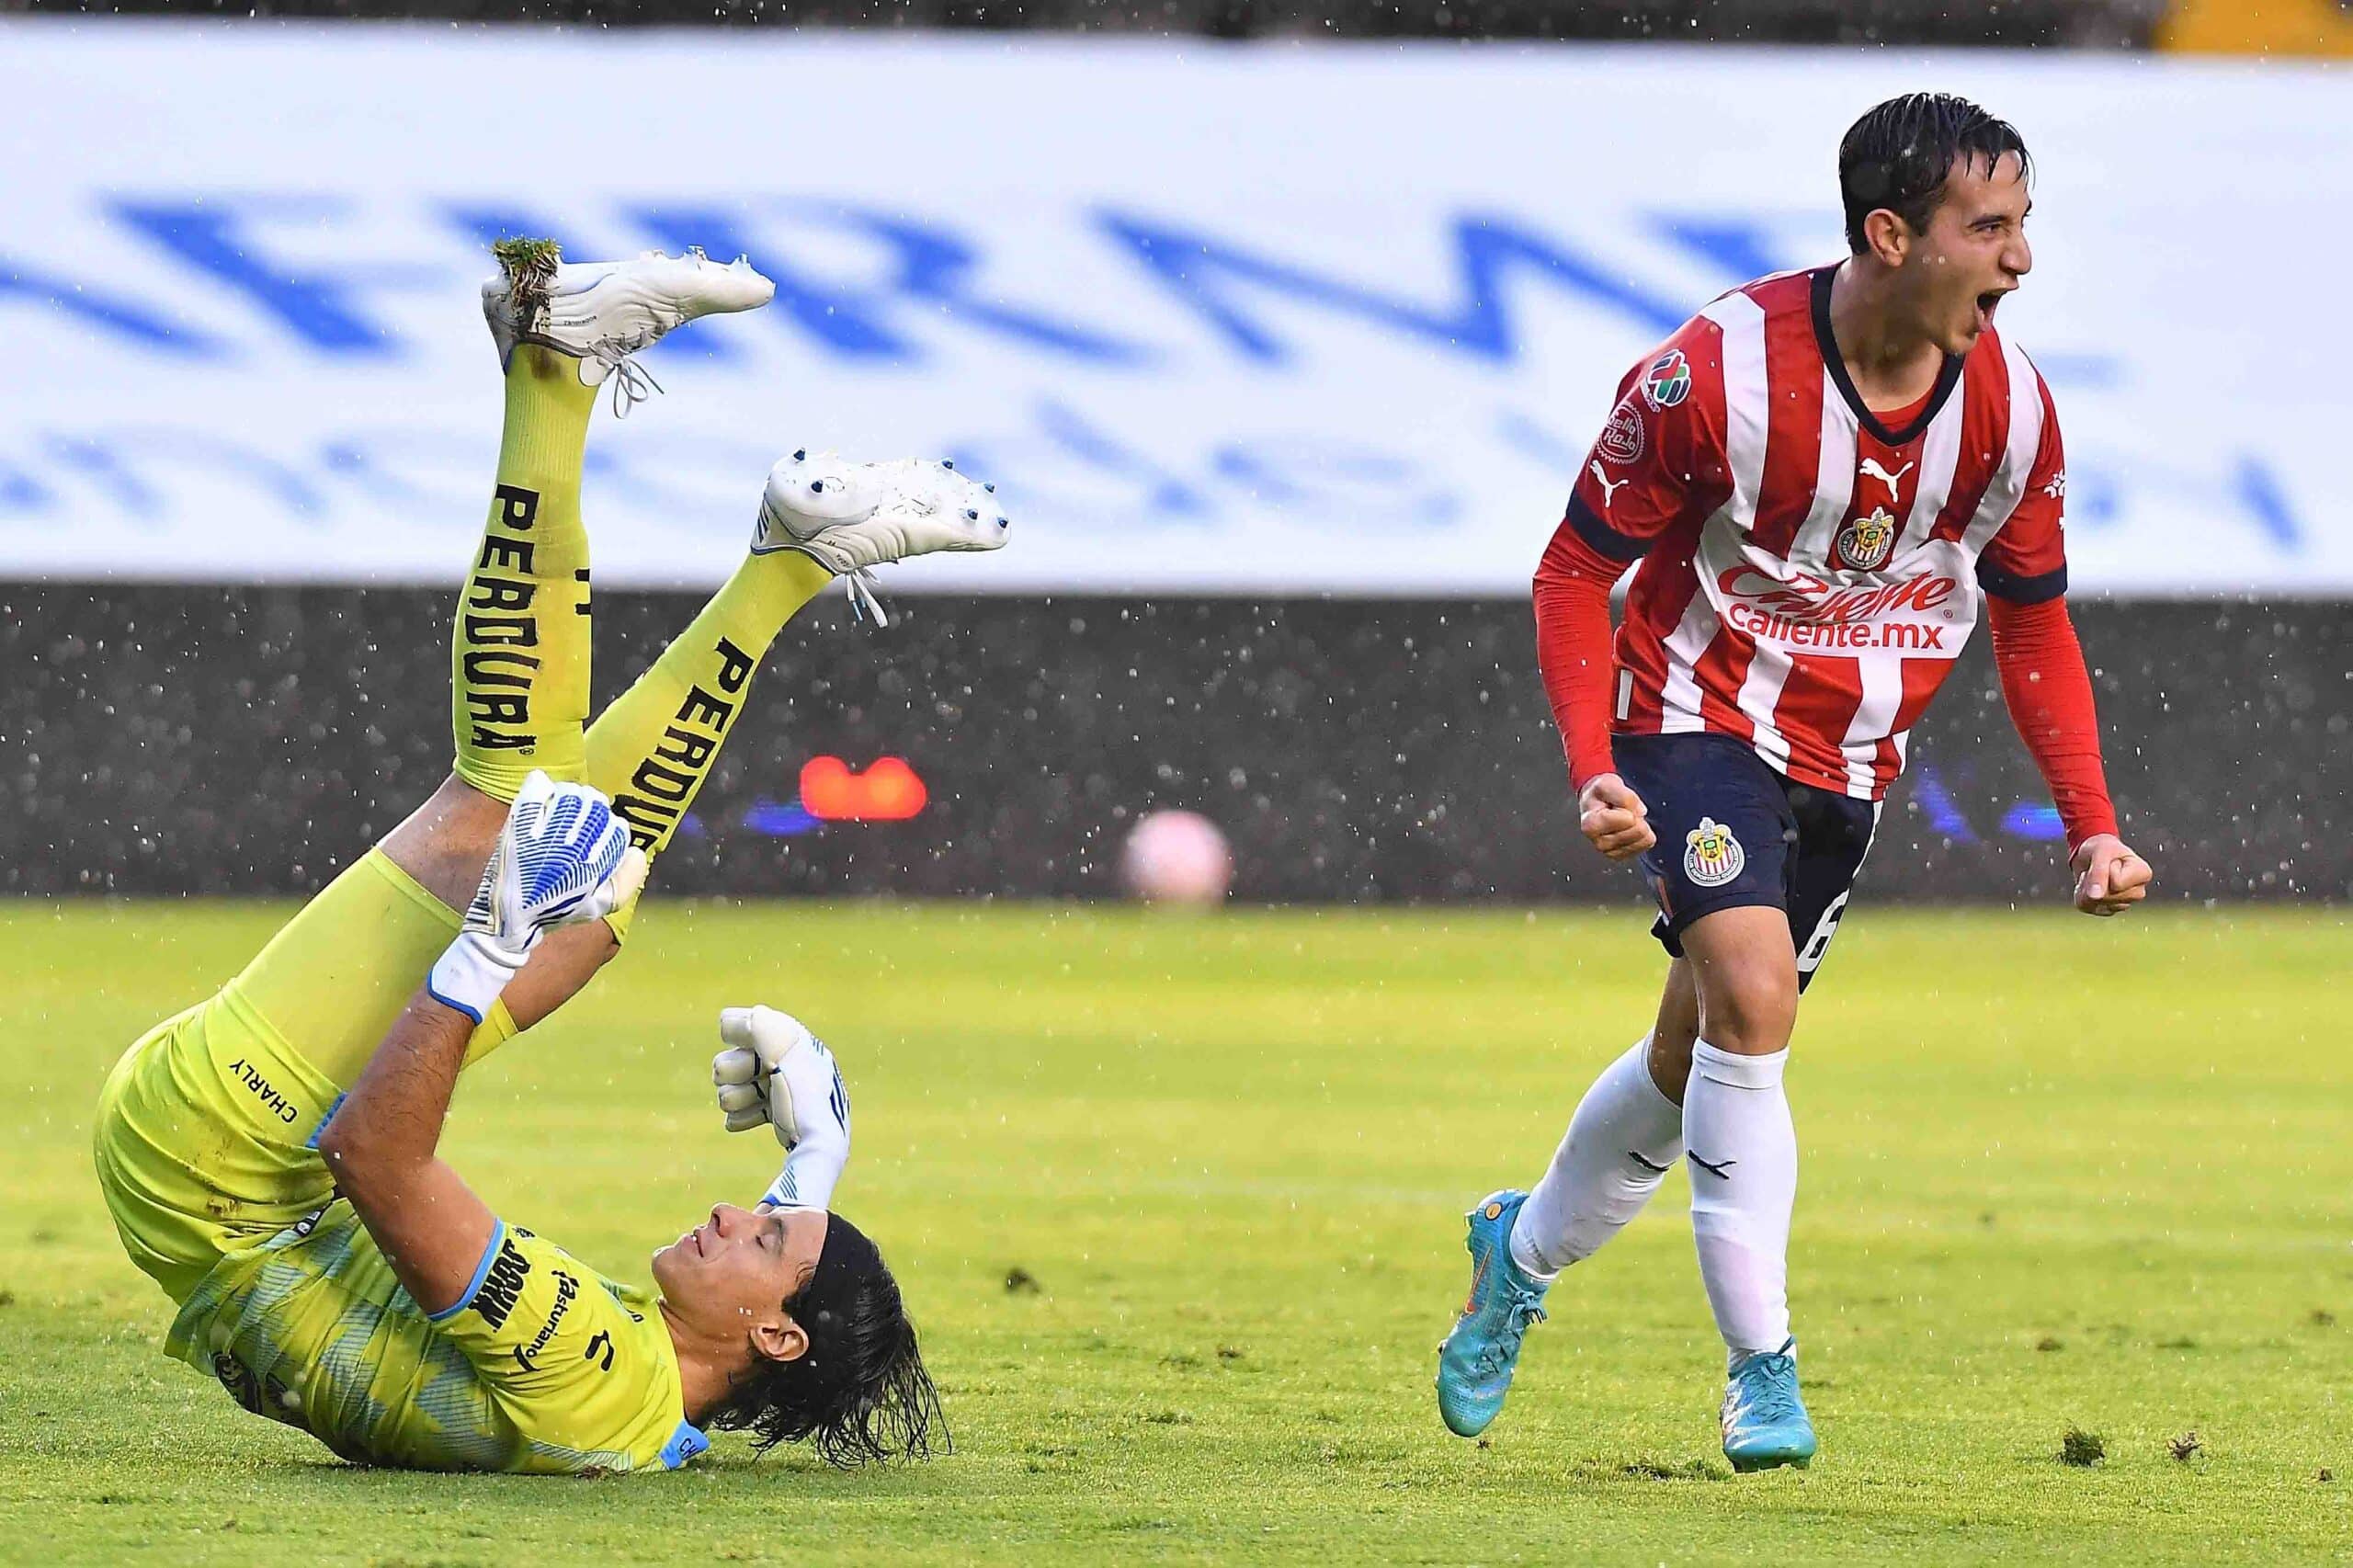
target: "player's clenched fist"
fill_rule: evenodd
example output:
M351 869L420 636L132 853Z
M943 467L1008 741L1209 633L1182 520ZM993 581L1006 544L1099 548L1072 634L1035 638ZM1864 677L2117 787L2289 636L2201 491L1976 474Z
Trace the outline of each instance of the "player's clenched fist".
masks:
M769 1007L723 1009L719 1028L724 1048L712 1061L718 1103L730 1132L768 1125L788 1152L785 1168L762 1201L781 1207L824 1208L850 1152L849 1099L835 1058L820 1040L795 1018Z
M2113 835L2097 835L2083 842L2071 863L2078 876L2074 903L2080 912L2100 916L2111 916L2143 899L2154 872L2150 865Z
M1596 848L1612 860L1623 860L1652 847L1656 837L1647 822L1647 808L1637 793L1615 773L1605 773L1590 780L1579 793L1580 829Z

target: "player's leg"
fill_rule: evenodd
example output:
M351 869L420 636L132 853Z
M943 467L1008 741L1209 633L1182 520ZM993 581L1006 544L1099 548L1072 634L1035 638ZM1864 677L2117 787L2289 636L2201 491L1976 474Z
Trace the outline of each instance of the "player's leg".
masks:
M1698 1012L1681 1103L1695 1240L1701 1273L1733 1369L1724 1413L1726 1454L1740 1470L1808 1460L1815 1443L1798 1395L1786 1298L1786 1251L1797 1174L1794 1133L1782 1082L1799 988L1787 903L1799 836L1788 784L1736 739L1705 734L1623 738L1617 748L1620 770L1649 804L1659 842L1643 861L1661 904L1660 939L1686 961ZM1680 1040L1661 1040L1661 1064L1673 1071ZM1690 1021L1672 996L1663 1010L1678 1030Z
M583 453L597 389L582 382L578 360L535 343L518 343L506 358L502 441L494 486L482 540L461 592L452 638L452 710L456 777L495 801L509 802L535 767L560 781L579 779L585 764L584 731L590 701L589 546L579 506ZM535 269L510 252L501 256L509 293L527 293L517 313L531 311L527 291L546 287Z
M599 715L587 734L587 781L608 794L648 858L660 856L695 801L747 699L752 678L783 625L838 575L860 576L870 565L936 551L992 550L1005 542L1006 525L984 487L942 465L910 462L856 464L798 452L779 462L770 474L748 552L724 585L634 684ZM626 935L633 905L608 921L616 938Z
M990 488L957 474L948 465L915 462L858 464L801 451L778 463L768 478L748 553L692 623L587 731L586 781L607 793L650 858L660 854L694 802L748 697L752 676L783 625L839 574L859 577L872 565L938 551L991 551L1004 544L1008 528L990 499ZM502 997L502 1013L475 1032L467 1065L563 1005L617 949L635 915L633 903L598 925L569 928L551 937ZM496 833L493 823L473 824L470 831ZM460 815L472 808L459 801L449 810Z
M832 581L832 574L805 554L781 550L748 554L692 621L622 695L599 713L587 736L587 781L611 797L615 810L630 825L632 842L653 858L664 851L709 777L722 746L748 700L753 676L782 626ZM626 933L629 911L610 918L615 936Z
M1733 1357L1781 1350L1790 1336L1786 1289L1787 1238L1796 1184L1796 1141L1782 1081L1798 999L1795 954L1785 913L1777 907L1752 905L1718 910L1681 933L1699 997L1700 1030L1684 1097L1683 1115L1692 1191L1692 1221L1701 1271L1721 1332Z
M1546 1298L1561 1269L1591 1256L1644 1208L1686 1145L1688 1112L1679 1069L1700 1049L1699 978L1678 938L1688 926L1711 913L1751 903L1779 918L1785 801L1775 776L1741 744L1717 734L1620 737L1613 746L1620 771L1649 804L1659 842L1640 862L1663 907L1653 932L1673 959L1653 1032L1605 1067L1582 1100L1549 1168L1531 1192L1498 1190L1469 1214L1467 1244L1474 1264L1472 1295L1440 1350L1438 1387L1441 1413L1451 1429L1467 1436L1481 1430L1498 1414L1511 1383L1526 1325L1542 1316Z
M1654 1063L1661 1055L1688 1058L1698 1011L1687 960L1671 960L1657 1028L1607 1065L1581 1099L1547 1170L1530 1192L1503 1189L1482 1200L1467 1216L1467 1244L1475 1265L1471 1294L1440 1350L1438 1389L1442 1417L1458 1435L1476 1436L1499 1414L1514 1376L1520 1342L1562 1270L1590 1256L1641 1213L1683 1151L1683 1110L1655 1079Z
M1699 1002L1688 960L1671 959L1653 1031L1608 1064L1585 1094L1548 1168L1518 1210L1510 1236L1511 1259L1530 1278L1548 1282L1567 1266L1586 1259L1632 1221L1654 1196L1667 1170L1684 1154L1682 1096L1699 1026Z
M1796 1185L1797 1144L1782 1081L1799 1000L1833 938L1877 821L1876 806L1782 781L1789 810L1782 875L1785 913L1777 920L1761 909L1729 909L1697 922L1682 935L1699 997L1700 1032L1684 1099L1695 1239L1710 1299L1728 1349L1730 1370L1722 1416L1725 1452L1739 1470L1808 1463L1817 1443L1800 1392L1787 1301L1787 1250Z
M690 625L622 697L606 708L587 732L585 781L606 793L631 826L632 841L652 858L665 848L705 781L748 693L752 674L784 622L831 582L831 574L803 554L751 555ZM566 927L547 937L470 1042L464 1065L472 1066L502 1043L558 1010L616 953L635 915L635 900L600 922ZM471 847L476 873L498 828L465 800L448 800L452 785L433 801L446 811L423 829L431 835L417 852L459 871Z

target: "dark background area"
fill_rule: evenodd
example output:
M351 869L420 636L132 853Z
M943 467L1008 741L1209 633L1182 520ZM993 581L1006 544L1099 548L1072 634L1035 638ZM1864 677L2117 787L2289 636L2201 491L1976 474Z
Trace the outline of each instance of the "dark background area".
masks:
M832 595L785 629L695 815L656 872L662 892L1087 897L1116 892L1117 849L1137 813L1158 805L1203 811L1233 839L1242 901L1638 898L1633 876L1603 865L1578 840L1524 600L1441 601L897 597L888 630L855 628ZM0 874L12 891L219 893L313 889L433 790L448 769L448 593L427 589L0 585ZM2353 738L2353 608L2342 603L2090 602L2074 607L2098 686L2111 778L2129 838L2157 865L2159 898L2347 897L2353 891L2345 756ZM2055 902L2066 886L2043 792L2006 720L1982 636L1921 726L1864 878L1870 895ZM800 768L822 754L862 768L885 754L907 758L930 789L929 806L910 821L795 828ZM598 593L598 700L616 695L696 610L699 595Z
M170 15L233 17L416 18L483 22L531 21L604 26L764 25L1204 34L1216 37L1587 39L2146 48L2166 0L1614 0L1594 5L1573 0L0 0L0 14Z

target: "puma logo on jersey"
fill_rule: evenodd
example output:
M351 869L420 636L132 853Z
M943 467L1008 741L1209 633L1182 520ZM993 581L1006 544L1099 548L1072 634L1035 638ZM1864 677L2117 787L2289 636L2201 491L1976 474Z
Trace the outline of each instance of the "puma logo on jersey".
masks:
M1613 483L1608 478L1598 461L1590 464L1590 471L1604 492L1604 510L1609 509L1616 489L1624 487L1631 480L1620 480Z
M1899 481L1915 466L1913 462L1906 462L1902 469L1890 473L1875 458L1865 456L1859 466L1865 476L1880 480L1887 486L1891 502L1899 496Z

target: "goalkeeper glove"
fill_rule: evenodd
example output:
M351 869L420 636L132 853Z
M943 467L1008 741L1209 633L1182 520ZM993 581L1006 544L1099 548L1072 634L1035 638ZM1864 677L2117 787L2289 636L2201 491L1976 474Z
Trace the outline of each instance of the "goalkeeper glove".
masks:
M713 1058L713 1076L719 1105L730 1132L769 1125L789 1153L783 1169L762 1200L779 1207L824 1209L849 1156L850 1103L836 1061L827 1048L796 1019L769 1007L729 1008L722 1012L720 1032L725 1048Z
M601 793L580 784L556 784L542 771L533 770L514 801L458 936L432 967L426 989L435 998L481 1023L512 976L520 971L548 928L603 917L635 895L646 877L646 857L630 845L626 829Z

